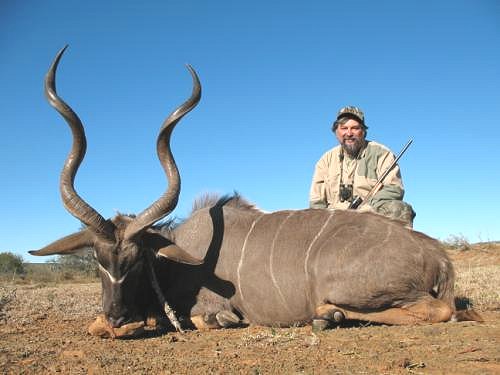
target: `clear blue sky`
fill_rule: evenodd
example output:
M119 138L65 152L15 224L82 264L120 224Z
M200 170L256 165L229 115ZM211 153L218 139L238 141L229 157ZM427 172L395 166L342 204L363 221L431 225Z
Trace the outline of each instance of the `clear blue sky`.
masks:
M89 150L75 181L78 192L106 218L117 212L138 213L164 192L167 183L155 154L156 135L165 117L191 94L191 79L184 64L192 64L198 72L203 86L203 97L198 107L178 125L171 142L182 176L180 203L172 215L186 217L195 197L204 192L230 193L235 189L264 210L299 209L308 206L308 192L314 164L325 151L337 144L329 127L339 107L355 104L365 110L369 138L385 144L397 153L410 137L415 142L401 161L407 199L417 211L415 228L441 240L453 235L464 235L470 242L500 240L499 190L500 46L500 2L494 0L412 1L233 1L146 1L0 0L0 190L1 202L0 251L14 251L28 260L41 260L26 253L78 229L80 225L62 206L58 189L59 174L72 140L65 122L47 103L43 95L43 78L57 50L69 43L58 72L58 93L74 108L86 126Z

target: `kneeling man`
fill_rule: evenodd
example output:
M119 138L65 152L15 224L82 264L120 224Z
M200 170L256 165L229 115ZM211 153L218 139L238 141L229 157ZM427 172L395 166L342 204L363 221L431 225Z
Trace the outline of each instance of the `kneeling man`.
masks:
M364 200L379 178L387 169L395 159L394 154L385 146L377 142L366 140L367 128L363 112L357 107L349 106L341 109L332 127L338 141L339 145L326 152L316 164L310 191L309 202L311 208L347 209L354 198L358 196ZM361 208L365 210L372 210L380 214L402 222L411 228L415 214L411 206L402 200L404 195L404 190L399 166L395 165L383 182L383 186Z

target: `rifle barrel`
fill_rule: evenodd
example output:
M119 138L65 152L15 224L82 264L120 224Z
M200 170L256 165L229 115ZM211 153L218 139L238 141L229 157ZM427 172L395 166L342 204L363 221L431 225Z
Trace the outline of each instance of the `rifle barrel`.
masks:
M403 155L412 143L414 139L410 139L403 148L392 163L387 169L381 176L377 181L378 182L374 185L376 186L382 182L387 176L395 165L396 165L399 160Z
M399 153L395 159L382 175L379 178L372 189L370 190L365 199L358 197L350 204L349 209L357 209L361 205L365 203L373 195L377 192L382 182L387 176L396 164L412 143L414 139L410 139Z

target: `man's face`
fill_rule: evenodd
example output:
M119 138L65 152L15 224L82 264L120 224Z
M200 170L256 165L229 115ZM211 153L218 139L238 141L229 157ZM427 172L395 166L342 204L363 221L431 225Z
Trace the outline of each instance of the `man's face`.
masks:
M335 132L337 138L339 142L347 153L352 156L357 156L359 151L365 143L365 132L361 123L354 119L349 119L346 123L338 125L338 126Z

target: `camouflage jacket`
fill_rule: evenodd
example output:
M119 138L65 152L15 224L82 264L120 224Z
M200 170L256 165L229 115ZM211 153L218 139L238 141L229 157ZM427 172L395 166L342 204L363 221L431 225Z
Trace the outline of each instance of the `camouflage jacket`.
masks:
M353 196L359 196L364 199L375 184L379 176L386 171L395 158L394 154L385 146L373 141L367 141L367 145L360 153L357 159L350 157L346 152L341 163L341 149L340 145L326 152L316 164L310 190L309 203L311 208L347 209L350 203L349 201L340 202L339 189L340 183L353 185ZM383 187L367 202L372 208L376 209L389 200L403 200L404 190L399 167L396 165L387 176L383 183Z

